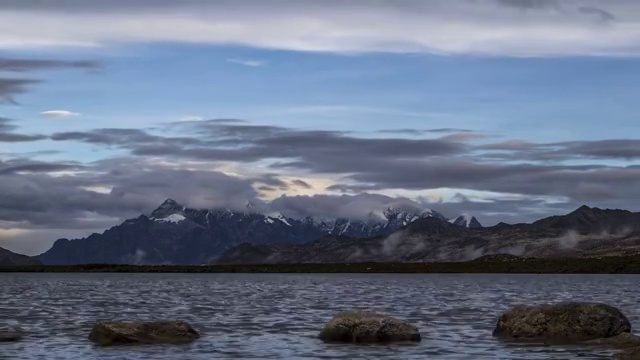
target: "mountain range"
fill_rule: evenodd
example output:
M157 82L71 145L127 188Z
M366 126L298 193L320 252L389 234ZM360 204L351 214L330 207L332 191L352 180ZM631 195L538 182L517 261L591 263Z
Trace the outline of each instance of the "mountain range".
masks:
M605 210L584 206L567 215L549 217L530 224L509 225L502 223L492 227L481 228L463 227L435 218L418 219L407 226L389 235L366 239L355 239L336 236L329 236L305 244L289 245L270 245L247 243L223 253L215 262L228 264L239 263L335 263L358 262L415 262L468 261L485 255L504 254L531 257L591 257L633 255L640 253L640 214L622 210Z
M0 247L0 266L23 266L28 265L26 266L37 265L43 265L40 261L31 257L25 255L14 253L10 251Z
M566 215L548 217L529 224L499 224L489 227L482 227L475 217L464 215L450 220L434 210L398 208L388 208L378 218L372 215L367 219L293 218L277 214L261 214L250 211L238 212L224 209L202 210L188 208L168 198L150 214L127 220L100 234L96 233L80 240L58 239L49 250L34 258L47 265L92 264L160 264L193 265L212 263L272 263L383 262L464 261L486 255L505 254L533 257L579 257L629 255L640 253L640 214L624 210L601 209L584 206Z
M378 217L372 215L366 220L318 218L308 217L299 219L286 217L281 214L267 215L253 212L249 209L245 212L237 212L225 209L211 210L201 210L188 208L171 199L167 199L148 216L144 215L128 220L100 234L92 234L86 238L74 240L58 239L48 251L35 257L47 265L60 265L98 263L123 264L204 264L226 251L244 243L265 245L302 244L328 236L338 236L352 238L372 238L389 235L419 219L432 218L442 222L450 221L443 215L433 210L406 208L388 208ZM469 225L455 220L461 227ZM482 226L474 219L473 226Z

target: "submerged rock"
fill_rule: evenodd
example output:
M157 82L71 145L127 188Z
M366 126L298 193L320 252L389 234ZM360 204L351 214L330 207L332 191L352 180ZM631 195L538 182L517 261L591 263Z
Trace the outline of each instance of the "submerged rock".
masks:
M19 341L24 337L24 333L20 330L14 329L0 329L0 342L14 342Z
M112 322L106 321L96 323L93 328L89 336L89 340L99 345L105 346L116 345L147 344L182 344L191 342L200 337L199 333L195 330L185 321L166 321L144 322Z
M615 359L620 360L640 360L640 347L635 347L637 348L632 348L624 351L616 355Z
M344 312L336 314L325 326L319 335L320 339L326 342L372 343L379 343L413 341L417 342L421 341L421 336L416 326L405 321L374 312L359 311L355 312Z
M605 348L614 349L626 349L640 347L640 337L627 332L625 332L620 334L613 337L595 339L593 340L585 341L584 344L594 346Z
M518 305L501 315L493 333L494 336L510 339L527 340L538 340L556 343L564 343L605 338L611 338L617 335L630 332L631 328L629 321L618 309L604 304L596 303L581 303L574 302L549 305L542 305L532 306Z

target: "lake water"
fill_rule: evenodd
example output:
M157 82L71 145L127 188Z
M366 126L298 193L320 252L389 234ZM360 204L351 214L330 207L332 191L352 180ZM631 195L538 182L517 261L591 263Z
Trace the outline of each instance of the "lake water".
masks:
M640 327L640 275L496 275L388 274L382 275L354 274L3 274L0 278L0 325L19 325L30 335L19 343L0 343L0 359L314 359L611 359L611 353L582 348L540 347L521 345L506 345L490 336L500 312L513 305L572 300L605 302L618 307L627 315L635 327ZM316 338L319 330L338 311L352 309L376 310L410 321L418 326L423 336L423 342L413 345L345 345L325 344ZM187 346L155 346L102 348L91 345L87 339L94 321L107 319L120 320L185 319L202 332L202 338Z

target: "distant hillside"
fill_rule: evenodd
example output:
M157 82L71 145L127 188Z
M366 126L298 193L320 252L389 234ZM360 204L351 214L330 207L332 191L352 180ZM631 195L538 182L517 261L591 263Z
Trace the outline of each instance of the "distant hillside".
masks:
M307 244L272 246L245 244L222 254L215 262L223 264L302 263L407 262L466 261L489 255L502 254L531 257L573 257L626 256L640 254L640 214L621 210L606 210L584 206L569 214L546 218L530 224L509 225L504 223L488 228L478 228L459 226L437 218L419 219L392 234L369 239L351 239L328 237Z
M10 251L0 247L0 266L21 266L44 265L41 261L25 255L14 253Z

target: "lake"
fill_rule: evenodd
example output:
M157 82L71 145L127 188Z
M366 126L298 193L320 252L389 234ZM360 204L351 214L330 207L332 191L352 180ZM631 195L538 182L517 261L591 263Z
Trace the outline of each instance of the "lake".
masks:
M0 359L330 359L611 359L611 353L581 348L504 344L490 336L499 314L510 306L520 303L529 304L572 300L604 302L622 309L634 327L640 327L640 275L525 275L365 274L89 274L67 273L23 274L1 273L0 278L0 327L18 325L30 334L22 342L0 344ZM418 344L386 345L345 345L325 344L317 339L318 332L335 312L352 309L375 310L413 322L420 330L424 340ZM156 346L99 348L86 340L95 320L140 320L182 319L188 321L202 333L202 338L187 346Z

